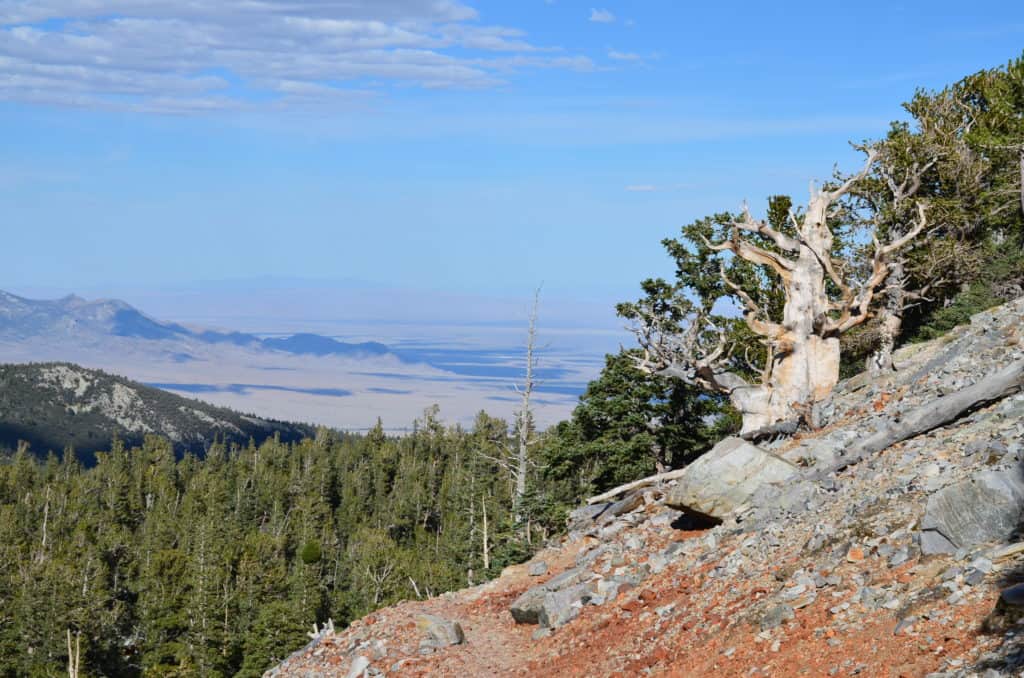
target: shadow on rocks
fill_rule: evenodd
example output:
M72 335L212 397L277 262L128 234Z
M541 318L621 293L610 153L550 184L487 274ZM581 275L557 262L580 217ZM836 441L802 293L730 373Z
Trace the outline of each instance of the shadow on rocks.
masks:
M1002 591L993 610L982 622L980 633L987 635L1002 637L1002 642L998 648L983 655L972 668L977 673L994 676L1013 675L1021 675L1024 670L1024 559L1018 558L1014 565L1005 569L994 583ZM1010 540L1010 544L1024 541L1024 513L1022 513L1020 521ZM1016 468L1020 481L1024 485L1024 461L1018 461Z
M710 529L721 524L721 520L710 517L697 514L684 512L671 523L671 527L676 530L689 531L701 531Z

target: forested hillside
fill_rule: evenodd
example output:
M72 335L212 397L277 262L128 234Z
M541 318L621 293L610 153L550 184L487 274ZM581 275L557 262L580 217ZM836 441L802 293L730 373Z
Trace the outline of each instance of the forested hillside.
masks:
M387 438L380 427L361 437L323 432L293 445L271 439L258 446L233 447L215 443L203 459L190 455L176 462L172 443L154 435L137 448L120 445L96 455L96 467L85 469L71 455L38 463L25 445L0 468L0 675L51 675L66 659L66 630L81 634L83 675L258 675L304 642L305 631L331 617L338 625L398 600L432 595L491 578L507 564L524 559L562 524L539 468L531 474L531 492L523 507L524 524L512 524L512 479L502 463L513 443L507 424L481 413L472 431L443 426L431 409L407 437Z
M70 446L81 460L91 464L93 452L109 447L111 438L117 434L128 446L141 445L146 434L158 434L170 440L179 454L188 451L201 455L214 440L244 445L251 439L259 443L274 436L285 442L296 441L313 434L314 427L259 418L183 397L111 374L66 363L0 364L0 449L16 450L19 441L28 442L32 451L41 456L50 451L60 452Z

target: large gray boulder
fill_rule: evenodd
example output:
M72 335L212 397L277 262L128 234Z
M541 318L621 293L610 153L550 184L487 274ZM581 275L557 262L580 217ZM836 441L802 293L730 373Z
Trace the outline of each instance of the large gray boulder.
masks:
M540 614L543 608L544 598L550 591L543 585L538 585L527 590L516 599L509 608L514 620L517 624L538 624Z
M430 614L419 614L416 619L417 627L428 635L430 646L437 647L442 647L461 644L465 642L465 637L461 624Z
M1005 470L981 472L968 479L943 488L929 497L921 526L921 549L923 554L952 553L960 548L969 547L986 542L1006 540L1019 524L1024 506L1024 475L1019 467Z
M544 583L528 589L515 600L510 607L510 611L517 624L537 624L541 622L541 615L544 610L546 597L551 593L574 587L593 578L594 574L585 568L577 567L565 571L553 577Z
M591 582L577 585L549 593L545 596L539 616L539 623L542 627L551 628L557 628L577 617L583 605L587 603L593 596L597 587Z
M797 466L740 438L732 437L725 439L686 468L677 485L668 492L665 502L670 507L720 520L738 508L748 503L759 487L766 483L781 484L793 479L799 472Z

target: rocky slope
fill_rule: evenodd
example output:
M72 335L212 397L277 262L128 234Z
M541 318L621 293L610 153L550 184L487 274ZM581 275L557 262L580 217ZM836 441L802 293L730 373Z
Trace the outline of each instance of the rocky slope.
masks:
M912 419L923 409L1024 357L1020 334L1024 299L982 314L939 341L904 348L898 355L899 372L872 379L865 374L843 383L818 415L820 429L755 445L728 439L680 479L638 489L611 502L575 512L567 538L485 585L381 610L342 630L320 631L307 646L268 674L274 676L637 676L1020 676L1024 663L1017 609L1023 609L1024 546L1016 534L1024 505L1024 393L1003 396L942 426L890 446L841 471L822 473L874 433ZM772 483L751 481L753 467L771 470Z
M21 440L29 442L34 452L45 455L50 449L59 453L67 446L73 446L81 458L88 460L93 452L108 448L115 433L128 445L139 445L146 434L159 434L171 440L179 450L201 453L216 439L245 445L252 438L259 442L276 435L289 442L314 434L313 427L258 418L182 397L103 372L67 363L40 363L25 365L0 365L0 445L13 449Z

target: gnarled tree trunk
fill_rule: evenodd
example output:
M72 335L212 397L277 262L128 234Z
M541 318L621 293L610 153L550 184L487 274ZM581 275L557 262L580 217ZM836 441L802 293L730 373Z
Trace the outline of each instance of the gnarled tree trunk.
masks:
M897 340L902 330L903 315L906 304L905 275L905 267L903 261L898 259L892 263L884 285L885 301L878 313L879 344L867 359L866 368L869 373L876 374L895 370L894 353Z
M733 222L731 237L719 244L705 243L714 251L727 251L751 263L768 267L779 277L785 298L781 321L775 320L740 287L729 280L722 266L723 281L745 305L744 318L751 331L760 336L768 349L768 359L759 384L751 384L728 369L731 352L726 349L724 332L719 332L719 345L707 351L707 318L700 312L690 319L689 326L675 337L656 336L665 331L648 322L636 330L645 356L639 361L641 369L680 378L711 391L726 394L743 417L742 434L799 417L815 403L828 398L838 381L840 361L839 335L865 321L875 292L890 272L890 256L919 234L925 225L924 206L918 205L918 220L906 233L884 246L876 241L871 275L853 290L838 270L832 256L834 236L827 222L832 205L868 173L877 155L872 150L862 170L833 190L818 190L812 185L808 206L802 220L791 214L794 235L788 235L752 218L745 209L742 220ZM774 243L775 249L766 249L739 235L741 231L754 233Z
M828 397L838 382L840 362L839 334L865 321L874 289L880 284L888 269L886 248L877 247L873 276L855 293L837 273L831 254L834 236L828 224L828 209L867 171L874 156L870 155L868 163L860 173L832 192L813 189L803 221L793 220L797 237L787 236L749 218L736 225L732 239L712 247L718 250L728 250L749 261L769 266L781 279L785 300L781 323L770 322L765 310L759 307L735 285L725 280L746 304L745 318L753 331L766 339L769 346L769 361L761 384L730 391L732 403L743 415L742 434L798 417L804 409ZM743 241L738 236L739 230L753 231L771 239L787 256L774 254ZM834 300L830 297L827 286L829 279L840 289L840 299Z

